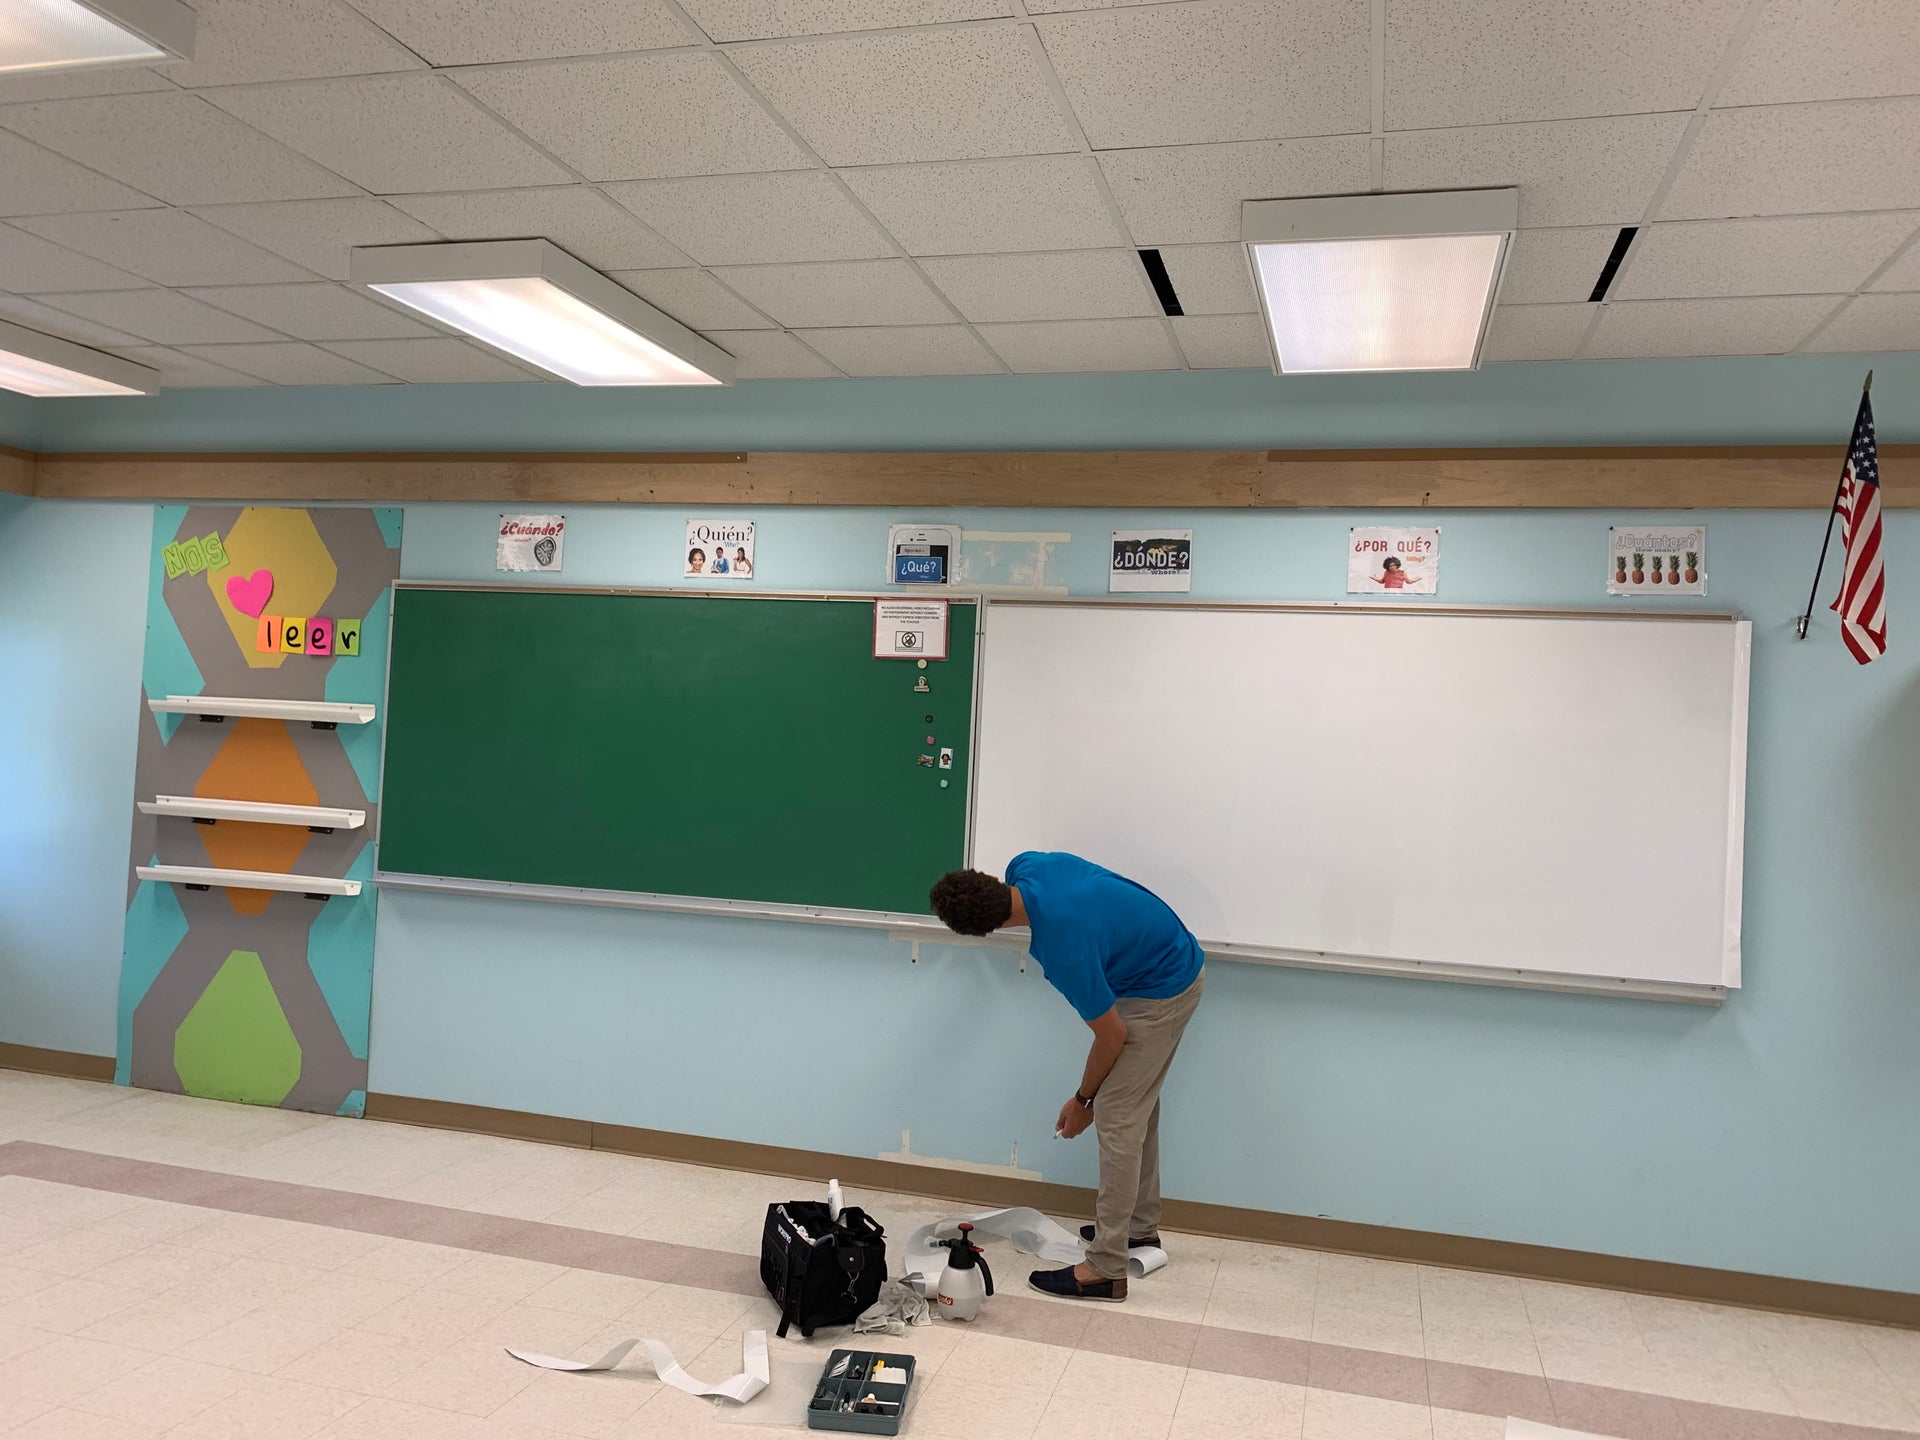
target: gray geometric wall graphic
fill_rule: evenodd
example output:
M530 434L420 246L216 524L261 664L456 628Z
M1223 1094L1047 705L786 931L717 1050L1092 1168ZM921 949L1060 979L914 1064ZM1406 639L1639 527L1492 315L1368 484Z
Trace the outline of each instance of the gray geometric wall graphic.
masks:
M256 953L301 1052L300 1075L282 1106L333 1113L366 1086L367 1060L354 1056L315 976L309 953L312 929L331 904L292 893L275 893L255 915L236 912L225 891L173 887L187 930L140 995L122 995L131 1012L130 1052L122 1068L134 1085L177 1092L186 1090L174 1060L177 1031L234 951ZM373 663L360 657L290 657L272 668L251 665L205 575L161 582L164 615L150 616L150 625L172 624L183 639L201 676L203 694L256 698L323 700L333 665ZM284 733L321 806L366 810L367 822L361 829L295 835L301 847L290 868L296 873L343 878L377 834L377 809L345 749L343 732L289 722ZM373 509L317 508L304 512L336 569L332 590L307 613L365 620L398 575L400 551L388 543ZM143 692L135 788L139 800L158 794L193 795L236 731L236 720L210 724L195 717L169 718L171 737L149 712ZM209 827L176 817L145 817L135 809L132 824L128 900L131 909L140 884L131 866L155 863L206 867L220 863L208 847ZM227 538L248 507L189 506L170 538L179 541L215 533ZM129 926L129 974L144 972L133 964L134 928ZM217 578L245 573L237 564Z

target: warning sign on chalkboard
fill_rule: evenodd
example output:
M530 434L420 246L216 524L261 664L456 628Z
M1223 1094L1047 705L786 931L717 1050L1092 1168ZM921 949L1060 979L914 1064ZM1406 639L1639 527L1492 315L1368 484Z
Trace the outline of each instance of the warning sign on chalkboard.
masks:
M878 599L875 603L874 657L944 661L947 657L949 605L945 600L932 601Z

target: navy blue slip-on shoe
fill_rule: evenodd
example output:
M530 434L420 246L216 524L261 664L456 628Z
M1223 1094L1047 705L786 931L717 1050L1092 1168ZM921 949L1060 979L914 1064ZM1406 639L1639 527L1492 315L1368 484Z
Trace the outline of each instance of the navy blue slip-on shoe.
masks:
M1030 1285L1036 1290L1055 1297L1115 1303L1124 1302L1127 1296L1127 1279L1101 1280L1083 1283L1076 1277L1074 1265L1054 1270L1036 1270L1030 1274Z
M1145 1236L1130 1238L1128 1242L1129 1248L1164 1248L1161 1238L1156 1233ZM1096 1226L1089 1224L1080 1227L1079 1232L1080 1238L1089 1245L1093 1243L1096 1235Z

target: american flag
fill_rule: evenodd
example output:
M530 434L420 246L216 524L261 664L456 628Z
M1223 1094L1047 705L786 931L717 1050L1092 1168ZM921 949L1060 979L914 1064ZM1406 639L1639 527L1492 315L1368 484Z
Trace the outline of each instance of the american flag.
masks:
M1843 521L1845 564L1840 591L1832 607L1840 615L1843 641L1859 663L1866 664L1884 653L1886 646L1886 615L1881 512L1881 495L1873 419L1869 399L1863 393L1853 429L1836 507Z

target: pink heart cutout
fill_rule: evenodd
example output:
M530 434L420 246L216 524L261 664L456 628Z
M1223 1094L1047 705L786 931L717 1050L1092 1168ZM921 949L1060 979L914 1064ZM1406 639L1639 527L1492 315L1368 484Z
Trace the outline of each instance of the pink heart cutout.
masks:
M245 577L230 577L226 583L228 597L235 609L250 617L258 618L264 611L273 591L274 578L270 570L260 569Z

